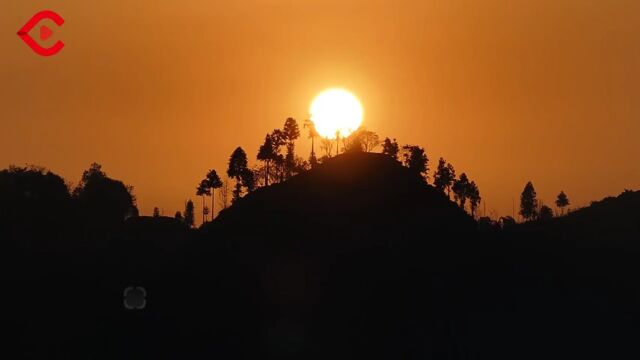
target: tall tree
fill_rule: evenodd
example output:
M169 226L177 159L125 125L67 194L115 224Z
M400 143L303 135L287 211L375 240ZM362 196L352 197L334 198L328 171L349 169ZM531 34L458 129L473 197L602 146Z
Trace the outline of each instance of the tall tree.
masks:
M213 221L214 215L214 208L215 210L214 201L214 191L222 186L222 182L220 178L215 169L210 169L206 176L207 185L210 191L211 199L211 218Z
M233 202L237 201L241 197L242 193L242 183L243 175L246 176L246 172L248 169L248 164L247 157L245 151L241 147L237 147L233 152L230 157L227 171L227 175L231 178L235 179L235 187L233 191Z
M471 181L469 184L468 196L470 205L471 213L472 217L476 218L475 217L478 206L480 204L481 200L479 189L475 182Z
M394 159L398 161L399 151L399 146L395 138L391 140L387 137L386 137L383 142L382 147L382 153L389 156Z
M446 192L449 197L451 187L455 179L455 171L451 164L447 164L444 158L440 157L436 171L434 174L434 186L442 192Z
M295 170L295 141L299 138L300 134L299 127L296 120L290 117L286 119L283 129L283 133L286 140L285 172L286 178L290 178L294 174Z
M449 184L447 186L447 195L450 197L451 188L454 182L456 177L456 173L454 168L452 164L448 162L447 167L450 180Z
M469 197L470 183L466 174L462 173L457 181L456 179L452 185L452 189L454 193L454 199L458 202L460 207L463 209L465 208L466 201Z
M319 136L315 127L315 124L310 120L305 120L303 127L308 129L308 136L311 140L311 151L309 159L309 162L312 168L316 166L317 166L318 163L317 158L315 152L315 138Z
M265 186L269 186L270 163L276 158L276 150L274 149L274 145L270 134L266 134L264 143L260 147L257 155L257 159L264 162L264 176Z
M222 210L227 209L229 206L230 199L229 201L230 194L229 183L228 179L225 179L222 184L222 187L219 188L218 191L219 194L218 199L219 204Z
M427 180L428 164L428 158L425 152L424 148L415 145L404 145L403 148L403 155L404 165L409 168L413 172L423 177Z
M564 208L570 205L569 199L568 198L564 191L561 191L558 195L556 200L555 203L557 207L561 209L563 216L564 214Z
M537 195L533 185L530 180L525 186L521 194L520 201L520 215L522 215L525 220L531 220L537 217L537 205L538 207Z
M199 184L196 189L196 195L202 197L202 207L203 223L207 222L206 221L205 206L205 196L209 196L211 194L207 179L205 177Z
M285 177L286 167L286 160L285 156L281 154L281 147L286 146L288 141L286 135L283 130L278 129L274 129L271 134L271 138L275 155L273 159L273 163L276 167L278 176L277 177L279 182L284 181Z
M189 199L185 204L184 216L183 217L185 225L189 228L192 228L194 225L195 219L194 206L193 201Z

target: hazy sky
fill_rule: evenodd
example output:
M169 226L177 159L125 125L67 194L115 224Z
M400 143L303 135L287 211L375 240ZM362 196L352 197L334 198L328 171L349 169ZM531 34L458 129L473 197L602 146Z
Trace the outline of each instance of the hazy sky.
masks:
M100 162L109 175L134 186L142 214L150 214L156 205L168 216L181 208L209 167L225 173L228 157L234 148L241 144L253 161L264 134L281 125L289 115L303 121L313 96L327 87L342 86L358 95L365 109L364 125L384 136L426 147L433 169L442 155L478 183L488 213L511 214L512 198L517 200L526 181L532 180L542 201L550 205L561 188L577 206L629 188L640 189L640 2L636 0L483 0L471 1L277 0L243 1L149 0L61 1L4 1L0 11L0 167L39 163L75 183L92 161ZM15 33L37 10L53 9L67 20L62 29L51 24L55 37L67 44L56 57L37 57ZM309 144L302 138L297 149L308 157Z

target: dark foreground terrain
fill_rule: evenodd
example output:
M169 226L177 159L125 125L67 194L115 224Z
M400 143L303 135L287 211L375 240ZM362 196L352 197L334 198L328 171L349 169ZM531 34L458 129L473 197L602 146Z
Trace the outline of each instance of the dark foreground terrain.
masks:
M377 154L344 155L289 181L259 190L246 197L199 230L188 230L171 218L132 217L122 224L105 228L38 219L22 225L3 224L4 240L15 253L9 261L10 314L18 336L19 358L104 359L298 358L311 359L385 358L392 359L516 359L639 358L640 318L640 192L626 192L560 218L501 229L481 230L464 211L395 162ZM131 285L147 289L145 309L126 310L122 291Z

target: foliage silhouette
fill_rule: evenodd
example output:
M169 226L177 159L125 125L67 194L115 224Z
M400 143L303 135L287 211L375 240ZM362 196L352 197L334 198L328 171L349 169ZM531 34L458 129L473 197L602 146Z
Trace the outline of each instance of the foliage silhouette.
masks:
M395 160L398 160L398 158L400 150L398 143L395 138L391 140L387 137L383 140L382 147L382 153L388 156L389 156Z
M295 140L299 139L300 133L299 128L297 123L295 119L290 117L286 119L282 132L286 141L285 171L285 175L287 179L291 177L296 171L295 150Z
M426 182L428 179L428 158L423 148L415 145L404 145L402 149L403 149L403 161L404 165L410 169L414 173L424 177Z
M538 206L537 195L533 185L530 180L526 185L521 195L520 202L520 215L526 220L532 220L536 218L538 214L537 208Z
M213 221L215 211L215 201L214 203L215 193L216 189L219 189L223 185L221 180L215 169L210 169L207 173L206 177L207 185L210 191L211 199L211 217Z
M461 208L464 210L467 199L469 199L470 191L470 183L466 174L467 173L462 173L457 181L456 179L452 185L452 189L454 193L454 198L458 203Z
M208 184L208 180L206 178L202 180L201 180L198 186L197 186L195 195L197 196L201 196L202 200L202 223L206 222L205 205L205 196L207 196L211 195L211 193L210 188Z
M242 193L242 188L243 184L242 180L247 177L247 172L249 171L247 157L245 151L241 147L237 147L233 152L230 157L228 166L227 175L231 178L235 179L235 186L233 191L233 195L232 202L237 201L241 197Z
M257 159L264 162L264 182L265 186L269 186L269 178L270 168L269 166L272 161L275 161L277 154L270 134L266 134L264 142L260 147L257 155Z
M541 221L547 221L553 218L553 212L551 208L545 205L542 205L540 208L538 218Z
M471 181L468 186L469 186L468 193L467 195L469 199L471 214L472 217L475 217L478 206L480 203L481 199L480 192L478 188L478 187L474 181Z
M555 203L558 208L561 209L563 216L564 214L564 208L570 205L569 199L568 198L564 191L561 191L558 195L556 200Z
M96 226L100 227L117 225L123 222L126 218L133 217L138 215L135 199L132 192L133 188L125 185L120 181L109 178L100 165L94 162L88 170L84 171L80 182L74 190L73 195L76 200L82 222L91 226Z
M183 218L184 223L187 227L188 228L192 228L194 225L195 221L195 217L194 206L193 201L189 199L185 204L185 208Z
M315 125L312 121L308 119L304 121L303 127L308 129L308 136L311 140L311 152L309 158L309 163L312 168L318 165L318 160L315 153L315 140L319 135L315 127Z
M447 196L450 196L450 190L456 179L455 171L453 167L450 163L446 163L445 159L441 157L438 162L438 166L434 175L434 186L439 190L443 192L446 190Z

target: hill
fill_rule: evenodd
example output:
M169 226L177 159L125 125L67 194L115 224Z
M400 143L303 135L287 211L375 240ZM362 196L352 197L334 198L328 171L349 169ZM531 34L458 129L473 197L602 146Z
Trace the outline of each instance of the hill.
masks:
M533 235L538 240L545 239L553 243L555 247L560 247L568 249L606 249L640 253L640 195L640 191L627 190L616 197L608 197L599 201L592 202L590 206L575 210L565 216L557 217L545 222L534 222L522 224L513 229L522 242Z
M299 175L285 182L259 189L238 201L234 206L221 212L215 221L204 228L207 233L233 233L235 237L250 237L256 235L263 239L276 240L286 238L300 241L313 239L336 240L380 239L384 233L396 239L411 238L416 236L425 237L434 242L443 241L438 236L444 233L473 231L475 227L474 220L444 195L425 183L422 179L396 161L384 155L375 153L354 153L341 155L331 159L314 169Z

